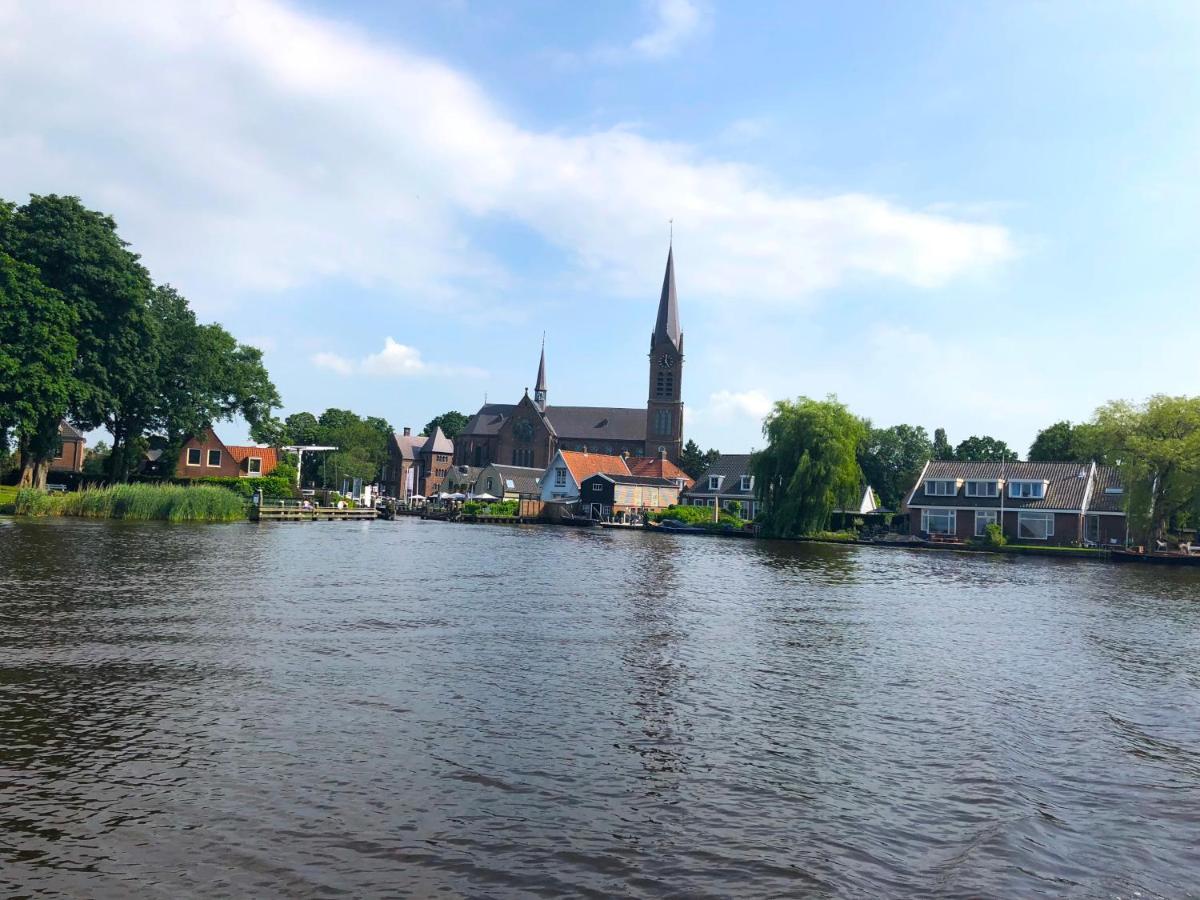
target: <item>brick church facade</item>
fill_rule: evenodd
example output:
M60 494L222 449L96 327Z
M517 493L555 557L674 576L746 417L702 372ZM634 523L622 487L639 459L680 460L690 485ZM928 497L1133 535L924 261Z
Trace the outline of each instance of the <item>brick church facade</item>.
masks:
M545 469L558 450L586 451L635 457L657 457L664 452L672 462L678 462L683 446L683 417L682 384L684 355L671 248L668 255L656 322L650 341L648 392L645 408L557 406L548 402L545 354L543 345L533 397L526 393L517 404L484 404L454 441L454 461L456 465L485 466L493 463Z

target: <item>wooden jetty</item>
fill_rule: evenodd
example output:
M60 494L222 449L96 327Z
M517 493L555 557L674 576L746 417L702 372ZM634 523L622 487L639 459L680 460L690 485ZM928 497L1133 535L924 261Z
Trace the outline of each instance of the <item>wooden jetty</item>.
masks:
M344 508L317 506L306 508L296 504L284 505L265 504L261 506L252 506L250 512L250 520L264 522L293 522L327 520L332 521L354 521L373 520L377 518L377 512L373 507L357 508Z

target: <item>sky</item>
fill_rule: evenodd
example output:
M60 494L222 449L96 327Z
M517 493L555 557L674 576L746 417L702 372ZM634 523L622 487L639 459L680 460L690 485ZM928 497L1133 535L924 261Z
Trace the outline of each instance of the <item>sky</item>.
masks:
M1083 420L1105 400L1196 392L1200 297L1200 10L1195 3L721 3L708 0L628 0L603 3L343 0L109 0L98 4L0 1L0 197L20 202L32 193L74 194L113 217L156 281L174 284L200 313L261 350L288 412L343 407L417 429L441 411L517 400L533 382L545 332L550 404L643 406L649 343L672 229L684 346L685 437L729 453L762 446L761 419L776 399L834 395L877 425L907 423L946 428L952 441L989 433L1024 453L1038 429L1060 419ZM243 422L218 427L227 440L245 440Z

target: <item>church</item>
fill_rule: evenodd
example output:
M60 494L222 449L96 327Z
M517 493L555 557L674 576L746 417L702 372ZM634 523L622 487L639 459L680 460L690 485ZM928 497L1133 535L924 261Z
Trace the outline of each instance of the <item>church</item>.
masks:
M678 463L683 444L682 370L684 358L671 247L669 251L655 326L650 342L647 401L644 408L559 406L549 402L544 343L532 399L527 392L517 404L484 403L454 440L454 464L481 467L494 463L544 469L559 449L641 457L663 456Z

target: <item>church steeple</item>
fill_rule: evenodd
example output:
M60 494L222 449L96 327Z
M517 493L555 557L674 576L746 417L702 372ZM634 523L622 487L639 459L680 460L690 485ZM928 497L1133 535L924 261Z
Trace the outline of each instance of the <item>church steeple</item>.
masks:
M654 345L660 345L663 340L669 341L677 351L681 351L681 332L680 328L673 261L673 245L669 249L653 341Z
M534 401L540 410L544 412L546 408L547 390L545 368L545 336L543 333L540 361L534 393Z

